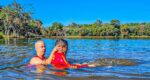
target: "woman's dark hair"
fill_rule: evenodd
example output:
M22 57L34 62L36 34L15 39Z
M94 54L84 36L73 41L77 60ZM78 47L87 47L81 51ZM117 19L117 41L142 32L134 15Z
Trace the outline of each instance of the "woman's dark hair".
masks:
M66 40L62 39L58 39L55 43L55 45L59 44L59 43L63 44L63 45L68 47L68 42Z

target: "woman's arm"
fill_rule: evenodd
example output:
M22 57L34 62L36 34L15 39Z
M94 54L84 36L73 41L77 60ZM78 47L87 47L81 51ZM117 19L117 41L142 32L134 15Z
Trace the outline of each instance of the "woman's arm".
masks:
M68 68L72 68L76 69L77 68L81 68L88 67L88 64L71 64L67 61L65 56L62 55L63 60L66 66L68 66Z

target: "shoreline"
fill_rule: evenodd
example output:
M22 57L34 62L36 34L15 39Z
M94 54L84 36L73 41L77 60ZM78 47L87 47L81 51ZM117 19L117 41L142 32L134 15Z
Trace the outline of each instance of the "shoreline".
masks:
M5 36L2 35L2 37L0 37L0 39L11 38L23 39L28 38L36 38L34 39L43 38L56 39L64 38L67 39L150 39L150 36L130 36L126 37L116 36L118 37L112 36L41 36L37 37L39 36L29 37L25 37L23 36L19 37Z
M111 36L62 36L64 37L60 36L49 36L51 37L46 37L44 38L57 39L61 38L74 39L150 39L150 36L133 36L125 37L117 36L119 37Z

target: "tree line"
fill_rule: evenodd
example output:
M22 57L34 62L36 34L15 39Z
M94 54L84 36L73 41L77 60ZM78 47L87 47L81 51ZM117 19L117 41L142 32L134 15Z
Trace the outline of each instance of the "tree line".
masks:
M74 23L74 22L66 26L65 26L62 24L58 22L55 22L51 25L53 26L50 26L46 29L48 33L48 36L108 36L121 37L138 36L150 36L150 23L129 23L121 24L119 20L115 19L114 19L109 22L111 23L102 23L102 21L100 20L96 20L94 23L90 24L80 24Z
M47 27L43 27L42 25L42 21L37 19L33 19L32 16L33 11L27 11L23 8L21 4L18 3L14 0L13 3L6 6L0 6L0 35L10 36L17 37L27 37L44 36L48 37L55 36L109 36L120 37L138 36L150 36L150 22L140 23L127 23L121 24L120 20L114 19L113 19L108 23L104 23L100 20L99 19L94 22L95 23L87 24L78 24L74 22L71 23L66 26L65 27L62 23L56 22L52 23L52 25Z

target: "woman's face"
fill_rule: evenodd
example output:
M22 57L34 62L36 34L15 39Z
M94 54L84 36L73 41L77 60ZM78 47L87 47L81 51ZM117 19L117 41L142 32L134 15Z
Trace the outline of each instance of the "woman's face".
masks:
M67 46L60 44L58 44L57 50L58 52L62 52L66 53L67 49Z
M64 46L63 48L63 52L66 53L68 48L66 47L68 46Z

